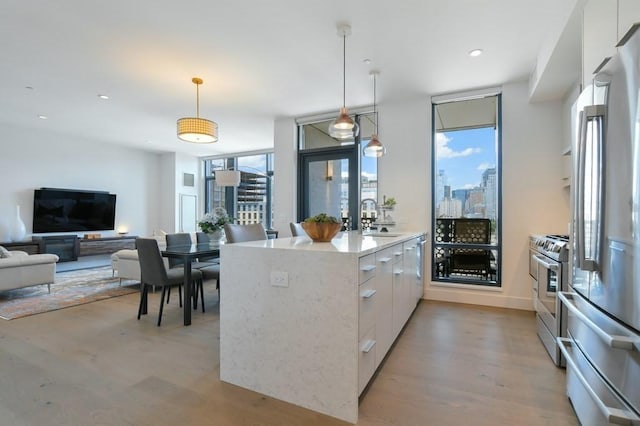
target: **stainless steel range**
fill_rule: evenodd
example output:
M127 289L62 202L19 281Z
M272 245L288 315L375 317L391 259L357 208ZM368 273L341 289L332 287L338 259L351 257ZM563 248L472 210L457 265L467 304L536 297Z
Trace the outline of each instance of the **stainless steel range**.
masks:
M555 364L559 366L564 365L564 361L561 356L560 349L556 343L556 338L566 336L566 308L563 316L563 307L557 296L558 291L567 291L568 285L569 238L565 235L531 235L530 240L530 257L529 272L532 278L533 303L536 311L538 335Z

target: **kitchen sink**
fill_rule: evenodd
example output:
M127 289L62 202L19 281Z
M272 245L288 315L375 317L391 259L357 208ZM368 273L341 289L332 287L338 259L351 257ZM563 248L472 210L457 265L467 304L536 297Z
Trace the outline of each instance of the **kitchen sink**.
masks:
M368 232L362 234L363 236L380 237L398 237L402 235L402 234L387 232Z

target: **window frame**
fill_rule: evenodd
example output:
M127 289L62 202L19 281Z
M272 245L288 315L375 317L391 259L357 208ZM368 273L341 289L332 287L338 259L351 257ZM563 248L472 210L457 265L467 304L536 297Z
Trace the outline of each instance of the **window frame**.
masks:
M211 200L212 191L209 189L215 184L214 169L211 167L212 161L223 160L225 169L230 170L242 170L242 166L238 166L239 158L258 156L262 155L266 156L266 192L265 209L262 222L266 229L272 229L273 223L273 176L274 178L273 163L274 152L270 150L255 152L239 153L210 157L204 159L204 190L205 194L204 211L205 215L209 211L208 207L215 208L215 200ZM238 187L224 187L224 195L225 207L230 217L237 218L238 210L237 204L238 191Z
M431 248L431 281L439 285L457 287L468 285L473 288L479 289L483 288L494 289L502 289L502 270L503 252L502 248L503 234L503 220L502 197L503 193L502 176L502 94L500 89L479 90L465 93L432 97L431 108L432 135L431 152ZM497 240L496 244L482 245L464 245L469 248L481 248L497 251L496 260L495 280L485 280L459 277L449 278L438 277L436 271L438 266L435 260L436 250L440 244L436 242L437 214L437 183L438 165L436 149L436 106L443 103L470 100L475 98L496 96L496 192L497 196L496 235Z

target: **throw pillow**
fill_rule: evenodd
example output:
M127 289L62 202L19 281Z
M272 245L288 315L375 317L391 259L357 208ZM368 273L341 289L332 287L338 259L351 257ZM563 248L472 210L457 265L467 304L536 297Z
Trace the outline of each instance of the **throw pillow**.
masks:
M1 246L0 247L0 258L8 258L12 255L10 251L9 251L5 248Z

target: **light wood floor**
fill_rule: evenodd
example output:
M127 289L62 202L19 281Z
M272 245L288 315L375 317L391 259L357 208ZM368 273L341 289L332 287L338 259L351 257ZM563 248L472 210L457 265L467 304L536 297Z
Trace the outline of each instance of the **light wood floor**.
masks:
M156 327L158 295L151 295L148 316L136 321L138 298L135 294L11 321L0 321L0 425L23 425L342 425L346 423L224 383L219 381L219 320L216 290L211 287L206 289L207 313L194 313L192 327L183 327L176 300L166 308L162 326ZM361 403L359 425L577 425L576 420L564 392L565 371L553 365L535 334L533 313L422 301Z

